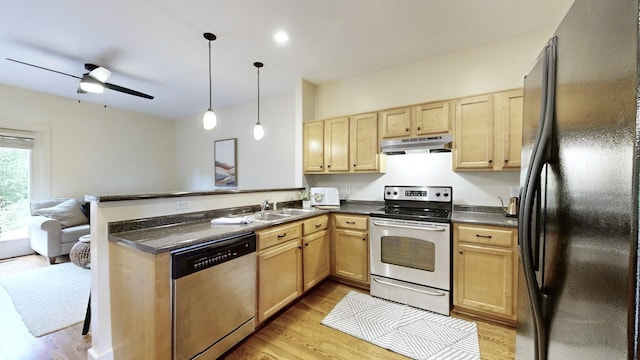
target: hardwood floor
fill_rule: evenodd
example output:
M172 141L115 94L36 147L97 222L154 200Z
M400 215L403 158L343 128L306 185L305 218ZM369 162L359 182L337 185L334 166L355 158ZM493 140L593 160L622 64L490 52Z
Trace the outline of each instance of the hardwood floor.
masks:
M403 356L381 348L325 326L319 323L350 290L363 291L349 286L330 281L325 281L291 307L282 313L226 354L225 359L233 360L248 359L394 359L408 359ZM515 329L476 320L478 330L481 358L487 360L510 360L515 358Z
M87 359L87 351L91 344L91 335L81 336L83 323L77 324L59 331L39 337L34 337L26 328L20 316L15 310L9 297L0 297L0 360L41 360L45 359L74 360ZM42 267L50 266L47 258L40 256L30 255L11 259L0 260L0 276ZM57 262L68 261L68 258L59 258Z
M223 358L231 360L262 359L407 359L405 357L378 347L322 325L320 322L350 290L362 291L349 286L330 281L325 281L296 303L227 353ZM36 360L47 359L82 360L87 359L87 350L91 345L91 335L81 336L82 322L63 330L37 338L30 334L10 302L5 304L0 297L0 360ZM509 328L476 320L478 329L481 358L487 360L507 360L514 359L515 349L515 331ZM41 256L31 255L23 257L5 260L0 260L0 276L39 267L49 266L47 259Z

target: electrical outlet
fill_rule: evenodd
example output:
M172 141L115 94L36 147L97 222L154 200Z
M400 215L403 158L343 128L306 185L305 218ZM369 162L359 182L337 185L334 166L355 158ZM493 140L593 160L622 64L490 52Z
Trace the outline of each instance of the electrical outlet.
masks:
M346 185L345 188L345 194L350 194L351 190L350 189L350 185Z
M188 200L177 200L176 203L176 209L178 210L182 210L191 208L191 202Z

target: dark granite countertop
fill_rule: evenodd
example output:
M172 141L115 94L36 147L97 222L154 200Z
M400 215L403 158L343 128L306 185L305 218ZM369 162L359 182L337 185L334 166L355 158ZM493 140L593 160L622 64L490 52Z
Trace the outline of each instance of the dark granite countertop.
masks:
M185 197L199 196L232 194L264 192L281 191L299 191L305 188L279 188L277 189L265 189L249 190L227 189L225 190L221 189L209 191L187 192L180 191L170 192L164 192L141 194L108 195L85 195L84 197L86 201L106 202L120 201L140 200L166 198Z
M510 227L518 228L518 222L517 217L507 217L504 213L501 207L474 206L456 205L452 214L452 223L468 223L488 225Z
M345 213L367 215L383 206L383 201L342 201L340 208L327 210L317 210L301 215L295 215L279 220L267 223L261 222L254 222L247 224L221 225L211 225L210 220L217 217L226 216L231 209L235 213L242 213L256 211L255 207L215 210L210 212L172 216L148 219L141 219L119 223L110 224L110 233L109 240L125 244L144 252L155 254L166 252L181 248L258 230L327 213ZM456 205L452 214L452 223L470 223L499 226L517 227L517 218L505 216L500 207L460 206Z
M284 219L267 223L261 222L254 222L247 224L221 225L211 225L210 220L216 217L226 216L230 209L194 214L186 214L182 220L179 215L167 217L127 221L110 225L110 233L109 240L125 244L141 251L153 254L157 254L181 248L258 230L327 213L346 213L366 215L382 206L382 202L352 201L354 202L343 202L339 209L323 210L317 210L301 215L293 215ZM233 209L238 213L242 213L256 210L250 207Z

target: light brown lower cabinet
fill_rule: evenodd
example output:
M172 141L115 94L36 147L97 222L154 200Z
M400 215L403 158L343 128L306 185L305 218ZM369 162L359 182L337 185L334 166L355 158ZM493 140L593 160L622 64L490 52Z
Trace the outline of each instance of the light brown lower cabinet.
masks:
M515 324L517 308L516 304L517 286L517 229L504 227L464 224L454 224L454 311L482 317L510 324Z
M369 238L368 227L369 217L349 214L334 214L334 232L332 256L333 260L332 273L335 277L359 284L368 286L370 277L369 274Z
M299 222L274 227L256 232L258 245L258 292L257 319L258 325L273 315L330 275L330 233L328 229L328 215L322 215Z
M321 230L303 238L303 268L304 290L305 292L325 279L330 273L330 232L327 230Z
M297 298L303 293L302 280L302 260L301 239L298 238L270 248L258 254L258 323L261 323L268 318Z

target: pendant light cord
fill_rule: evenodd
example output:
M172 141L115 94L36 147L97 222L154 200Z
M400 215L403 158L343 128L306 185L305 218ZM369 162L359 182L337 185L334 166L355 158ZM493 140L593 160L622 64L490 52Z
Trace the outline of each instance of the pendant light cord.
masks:
M257 75L258 73L257 80L258 93L257 106L257 118L258 122L256 123L260 124L260 68L258 65L257 70Z
M211 66L211 40L209 40L209 87L210 97L209 110L213 109L212 108L212 85Z

